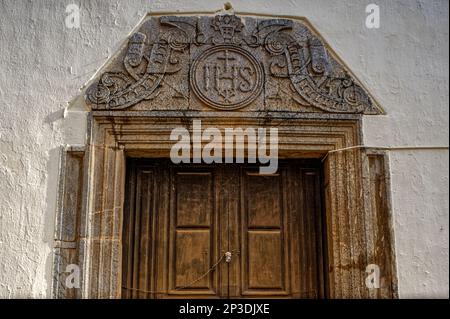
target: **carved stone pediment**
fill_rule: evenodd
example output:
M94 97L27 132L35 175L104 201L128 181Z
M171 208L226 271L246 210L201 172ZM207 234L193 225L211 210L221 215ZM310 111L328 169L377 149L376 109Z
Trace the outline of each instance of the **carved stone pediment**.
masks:
M181 110L200 111L229 110L262 111L283 111L313 113L349 113L382 114L381 109L376 106L368 94L330 52L319 38L305 23L287 19L263 19L222 14L214 16L171 16L149 17L130 38L127 45L113 60L86 93L87 101L93 110Z

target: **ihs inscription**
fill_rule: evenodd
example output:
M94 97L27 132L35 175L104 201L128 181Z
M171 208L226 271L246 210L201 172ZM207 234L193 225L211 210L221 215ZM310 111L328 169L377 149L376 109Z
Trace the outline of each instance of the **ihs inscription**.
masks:
M196 95L207 104L220 109L234 109L242 107L250 103L260 94L262 87L263 71L261 66L253 55L244 49L234 46L222 45L220 46L215 46L203 52L194 62L191 69L191 85Z

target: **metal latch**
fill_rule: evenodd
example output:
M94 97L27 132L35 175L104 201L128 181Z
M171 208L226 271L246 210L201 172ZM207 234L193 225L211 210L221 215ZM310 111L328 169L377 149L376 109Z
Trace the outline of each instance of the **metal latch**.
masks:
M225 261L228 263L232 262L231 261L232 253L230 252L226 252L225 255Z

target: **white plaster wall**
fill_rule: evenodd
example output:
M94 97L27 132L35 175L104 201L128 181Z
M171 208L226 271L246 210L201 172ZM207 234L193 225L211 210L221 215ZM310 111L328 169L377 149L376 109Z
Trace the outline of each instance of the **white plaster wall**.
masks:
M215 11L221 8L224 1L212 0L166 0L162 1L128 0L53 1L49 0L0 0L0 298L32 297L36 298L50 297L55 209L60 146L66 144L83 144L85 135L84 113L74 107L64 114L64 110L79 93L79 89L118 47L129 33L147 12L174 12ZM364 121L364 139L366 145L387 146L448 146L448 87L449 83L448 40L448 1L426 0L372 0L368 1L294 0L273 1L233 0L232 4L236 11L262 14L303 16L309 20L387 112L386 116L366 117ZM448 175L448 150L424 150L390 151L394 221L400 297L449 297L448 246L449 236ZM66 4L79 3L81 10L81 29L67 29L64 24ZM365 6L370 3L379 4L381 11L381 28L365 29Z

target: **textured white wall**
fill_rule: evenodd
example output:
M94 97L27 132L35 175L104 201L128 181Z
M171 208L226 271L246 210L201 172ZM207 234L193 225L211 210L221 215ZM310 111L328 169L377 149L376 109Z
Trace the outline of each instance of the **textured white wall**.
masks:
M72 106L64 119L64 109L79 93L79 89L117 48L147 12L182 12L215 11L221 8L224 1L198 0L56 1L0 0L0 292L0 297L50 297L53 238L60 145L84 143L83 111ZM387 146L448 146L448 87L449 83L448 40L448 1L380 0L361 1L289 0L280 1L234 0L232 4L236 11L260 14L301 16L308 19L378 101L387 112L386 116L366 117L364 121L364 137L366 145ZM395 234L400 297L449 297L448 249L449 233L448 178L448 150L390 151ZM381 12L381 29L366 29L364 23L366 15L365 6L370 3L379 4ZM65 7L71 3L79 4L81 9L81 29L65 28Z

